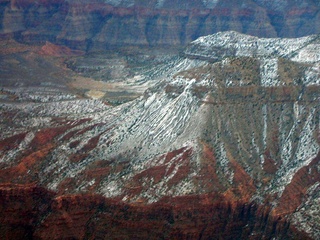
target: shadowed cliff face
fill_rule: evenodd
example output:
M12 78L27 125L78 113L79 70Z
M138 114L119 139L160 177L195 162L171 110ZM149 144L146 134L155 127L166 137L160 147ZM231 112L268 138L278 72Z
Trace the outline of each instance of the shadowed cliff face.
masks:
M2 0L0 4L0 35L8 37L12 36L21 41L34 42L42 42L47 40L66 45L73 48L88 50L93 49L105 49L113 45L183 45L199 37L221 31L232 30L262 37L298 37L315 33L319 33L319 4L312 0L290 1L271 1L253 0L231 1L124 1L44 1L35 2L31 1L8 1Z
M288 221L271 215L269 208L250 203L238 202L233 202L221 196L218 201L209 201L214 196L194 196L164 199L158 203L146 206L140 205L129 205L110 199L106 199L98 195L78 195L56 196L52 193L34 185L0 185L0 201L1 205L0 212L1 216L0 223L0 238L5 239L253 239L292 239L309 239L308 236L291 227Z

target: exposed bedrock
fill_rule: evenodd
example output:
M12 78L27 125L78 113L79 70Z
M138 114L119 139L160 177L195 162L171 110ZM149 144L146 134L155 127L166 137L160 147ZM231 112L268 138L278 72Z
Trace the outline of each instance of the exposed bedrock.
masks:
M58 196L34 185L2 185L0 187L0 212L1 216L0 223L0 238L5 239L271 239L275 237L279 239L308 239L308 237L290 226L289 222L285 220L272 215L270 211L270 207L236 201L220 196L218 201L211 201L218 197L209 195L184 197L165 199L155 204L149 205L130 205L96 195L72 195Z
M288 4L284 0L280 3L275 1L271 4L265 1L252 0L232 1L137 1L64 1L60 0L52 1L42 1L35 3L31 1L18 1L1 0L0 5L0 35L5 36L13 36L22 41L35 42L42 42L48 40L79 49L105 49L113 45L183 45L199 37L221 31L231 30L262 37L298 37L311 34L319 33L320 27L319 22L319 5L313 1L306 0Z
M35 87L4 87L0 92L3 97L0 107L0 126L2 130L0 141L0 179L3 199L3 229L0 233L10 237L12 226L24 218L16 218L13 222L9 221L11 215L27 214L28 224L21 228L21 234L42 238L49 232L58 238L81 239L118 238L191 239L308 239L319 239L320 233L319 209L320 165L319 107L320 45L318 34L295 39L281 38L259 38L230 31L199 38L185 48L184 54L166 58L165 64L154 63L157 67L149 67L130 83L141 84L145 81L156 80L142 95L134 100L115 106L107 104L101 100L85 99L58 91L49 86ZM81 53L47 43L40 52L44 54L75 54ZM48 196L48 201L42 201L42 195L31 197L40 185ZM15 204L22 199L33 199L34 204ZM32 206L33 212L23 211L24 207ZM48 195L45 191L54 191L54 196ZM298 230L309 236L299 235Z

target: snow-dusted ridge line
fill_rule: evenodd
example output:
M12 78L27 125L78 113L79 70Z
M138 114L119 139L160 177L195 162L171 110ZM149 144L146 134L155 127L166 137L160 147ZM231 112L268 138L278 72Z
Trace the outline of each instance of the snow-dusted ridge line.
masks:
M191 57L195 57L218 61L226 57L243 57L247 56L256 57L266 57L270 58L277 57L283 57L292 58L297 61L306 61L296 56L303 53L298 52L309 44L314 43L313 48L320 46L318 42L318 36L314 35L298 38L260 38L243 34L233 31L228 31L226 32L221 32L211 35L201 37L189 44L185 51L185 55ZM308 59L313 62L319 61L320 57L315 54L312 58Z

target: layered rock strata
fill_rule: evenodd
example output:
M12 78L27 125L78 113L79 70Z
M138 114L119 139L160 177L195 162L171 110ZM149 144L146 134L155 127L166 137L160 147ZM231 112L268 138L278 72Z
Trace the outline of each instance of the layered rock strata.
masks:
M144 238L152 233L155 239L160 238L186 239L191 238L255 239L290 238L319 238L319 220L318 191L320 178L319 155L319 63L320 57L315 50L319 48L320 43L317 35L295 39L259 38L232 32L225 32L200 38L188 45L183 54L167 61L160 69L151 69L130 85L139 85L151 78L157 81L138 99L116 106L108 105L99 100L82 99L52 91L52 99L45 99L34 90L24 94L28 88L17 87L1 89L2 93L13 97L1 102L1 126L3 130L0 143L0 182L9 187L19 198L24 193L42 187L51 204L41 207L45 213L39 221L38 208L29 216L31 233L21 228L21 234L27 234L45 239L46 228L54 226L55 234L72 238ZM10 236L12 227L10 220L3 222L4 233ZM135 231L142 221L145 227L139 232ZM73 226L84 226L81 231L74 231ZM11 206L3 209L5 215L9 214ZM6 202L7 191L5 187L3 195Z
M235 239L270 239L274 237L281 239L285 238L308 239L308 237L291 227L288 221L269 215L269 210L254 205L241 202L229 202L222 198L216 202L207 201L213 196L187 197L165 199L161 202L147 206L139 205L130 205L107 199L97 195L80 195L58 196L34 185L0 185L0 201L1 205L0 236L4 239L200 239Z
M262 37L297 37L319 33L319 5L312 0L290 1L265 1L255 0L229 1L143 1L64 1L60 0L35 2L18 0L14 1L2 0L0 4L0 32L2 36L11 36L21 41L32 42L40 42L49 41L66 45L70 47L85 50L94 49L99 50L108 48L114 45L183 45L199 37L221 31L233 30Z

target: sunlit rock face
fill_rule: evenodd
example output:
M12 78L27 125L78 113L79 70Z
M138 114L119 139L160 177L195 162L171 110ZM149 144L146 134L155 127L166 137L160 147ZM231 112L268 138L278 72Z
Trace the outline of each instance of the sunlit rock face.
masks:
M175 1L164 0L154 1L104 1L100 0L88 1L63 0L47 1L26 1L18 0L14 1L2 0L0 4L0 34L4 37L10 36L23 41L36 42L50 41L83 50L105 49L113 45L184 45L199 37L215 33L221 31L232 30L261 37L298 37L319 33L319 4L315 1L309 0L293 1L274 1L252 0L230 1L217 0Z
M319 64L320 56L316 54L320 44L318 34L295 39L285 38L260 38L229 31L199 38L188 45L181 55L168 58L164 64L145 70L139 77L127 84L131 86L152 83L140 98L114 107L99 100L81 99L75 95L55 90L48 86L35 88L13 87L1 89L1 95L7 97L1 104L0 175L2 198L33 202L27 195L31 193L46 199L49 205L41 205L30 214L32 221L20 228L22 233L45 238L48 227L54 225L57 236L82 237L111 236L120 230L120 236L134 236L135 222L139 221L148 226L159 226L163 231L153 230L154 238L198 238L202 236L210 238L249 238L256 239L278 237L319 239L319 217L318 192L320 179L319 136ZM1 223L6 234L10 237L12 225L20 223L6 217ZM70 230L73 226L88 226L80 231ZM108 233L102 228L106 225L114 227ZM147 230L141 232L141 238L148 238ZM7 215L12 206L0 210ZM41 211L45 212L45 219L38 216ZM27 226L32 226L30 232L24 232ZM200 224L190 219L203 219ZM229 219L224 224L221 219Z

